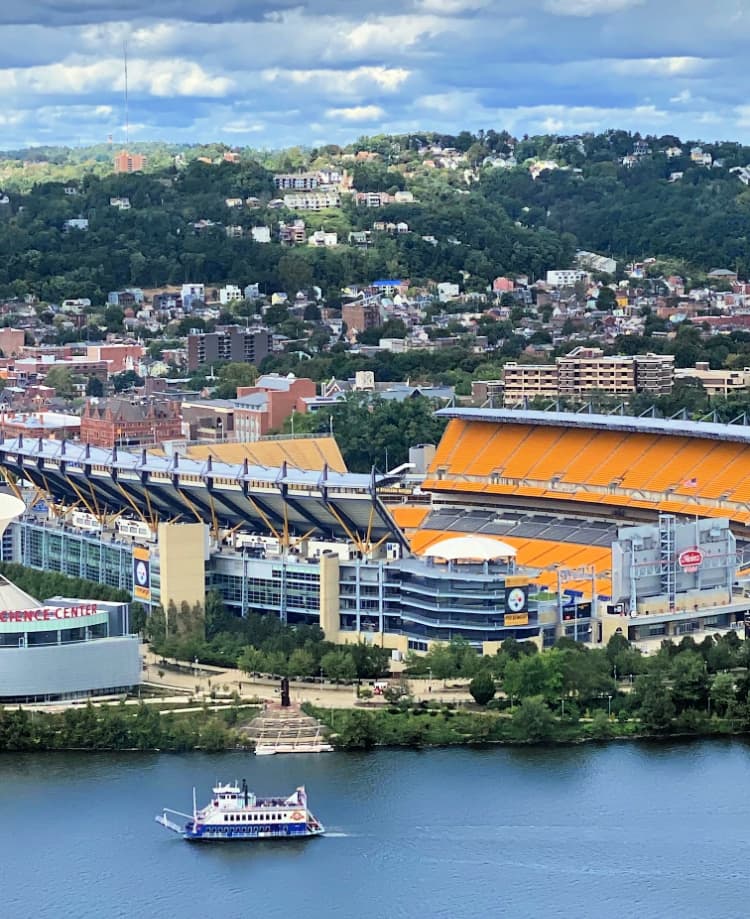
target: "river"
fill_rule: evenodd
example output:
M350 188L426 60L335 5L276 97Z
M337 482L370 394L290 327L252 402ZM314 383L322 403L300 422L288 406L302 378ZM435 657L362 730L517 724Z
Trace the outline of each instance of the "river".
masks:
M385 919L420 917L520 917L729 919L749 914L746 873L750 812L747 794L750 747L741 741L510 749L457 749L257 758L248 755L64 754L0 756L0 866L0 915L5 919L90 919L171 917ZM203 803L214 781L245 778L257 793L291 793L299 783L307 785L311 808L330 831L327 837L302 841L190 845L152 820L163 805L189 811L192 785Z

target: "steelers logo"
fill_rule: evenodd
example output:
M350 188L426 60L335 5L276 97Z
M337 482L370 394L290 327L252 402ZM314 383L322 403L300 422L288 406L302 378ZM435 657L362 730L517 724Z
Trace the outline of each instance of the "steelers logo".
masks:
M146 586L148 582L148 569L144 561L140 561L136 564L135 573L137 582L141 586Z
M519 612L523 610L525 605L525 594L523 590L519 588L513 588L508 593L506 603L508 610L512 612Z

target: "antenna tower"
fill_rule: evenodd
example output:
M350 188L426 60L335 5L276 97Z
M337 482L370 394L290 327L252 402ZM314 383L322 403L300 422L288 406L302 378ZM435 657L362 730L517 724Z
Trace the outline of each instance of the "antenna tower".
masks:
M129 104L128 81L128 73L127 42L126 40L123 45L124 63L124 90L125 112L125 129L126 149L129 147Z

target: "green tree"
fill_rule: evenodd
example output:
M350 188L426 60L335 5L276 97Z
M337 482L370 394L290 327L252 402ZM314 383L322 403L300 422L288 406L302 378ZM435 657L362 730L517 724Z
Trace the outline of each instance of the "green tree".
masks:
M488 672L484 671L477 674L471 681L469 685L469 692L474 700L478 705L485 706L494 698L496 690L495 682Z
M219 380L215 392L216 397L222 399L236 399L238 387L253 386L257 380L258 372L254 365L245 363L229 363L221 367L217 375Z
M309 651L303 648L297 648L290 655L288 667L290 676L309 676L314 674L317 669L314 655Z
M523 700L513 713L512 724L514 733L518 739L533 742L541 742L552 738L555 727L554 718L541 696L533 696Z
M716 673L711 683L710 690L710 698L714 711L719 715L725 715L731 704L735 699L735 680L733 674L726 672Z
M347 749L367 749L373 747L377 739L377 733L372 713L358 710L343 712L343 722L335 739L337 745Z
M127 370L113 376L111 380L114 390L117 393L144 385L144 379L132 370Z
M104 384L98 377L90 376L87 382L85 392L86 396L100 398L104 396Z
M64 399L72 398L75 394L75 382L73 373L68 367L52 367L46 375L44 382L48 386L53 388L57 396Z
M321 667L325 675L329 678L336 681L350 681L356 679L356 667L353 659L350 653L346 649L328 651L321 659Z
M698 652L690 650L675 655L671 668L672 688L672 695L673 701L679 710L701 706L705 706L708 688L708 680L706 662Z
M237 661L238 667L244 672L250 675L267 672L267 663L265 654L257 648L248 645L243 651Z
M658 676L640 676L635 682L635 697L639 705L639 712L642 723L648 730L658 733L664 733L670 730L676 716L676 709L668 689L663 684Z
M597 710L593 715L589 729L592 737L598 740L605 740L612 736L612 727L607 713L601 710Z

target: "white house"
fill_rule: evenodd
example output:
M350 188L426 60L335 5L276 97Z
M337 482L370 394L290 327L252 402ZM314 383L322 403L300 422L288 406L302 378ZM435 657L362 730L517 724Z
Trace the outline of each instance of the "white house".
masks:
M559 269L547 271L546 278L547 285L551 287L573 287L578 281L583 281L588 283L591 279L589 272L579 269Z
M219 299L221 304L225 306L231 302L243 299L242 291L239 286L230 284L229 284L219 290Z
M63 227L67 230L74 229L84 231L88 230L89 226L89 219L80 217L66 220Z
M269 227L265 226L257 226L251 228L251 236L253 241L257 243L271 243L271 233Z
M182 306L185 311L189 311L192 307L195 301L200 301L205 303L205 284L183 284L181 290Z
M338 238L336 232L327 232L323 230L317 230L308 238L308 245L316 247L334 247L338 245Z
M109 202L111 207L115 207L120 210L127 210L131 209L131 203L128 197L111 197Z
M441 303L445 303L455 299L460 295L460 289L458 284L447 282L442 282L437 285L438 298Z

